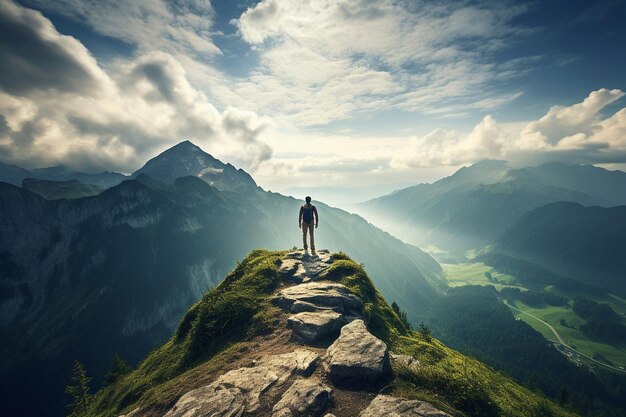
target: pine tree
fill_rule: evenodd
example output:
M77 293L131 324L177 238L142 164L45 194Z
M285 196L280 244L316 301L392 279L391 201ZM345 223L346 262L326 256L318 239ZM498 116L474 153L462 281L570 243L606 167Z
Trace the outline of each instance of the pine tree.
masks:
M418 331L426 340L430 340L431 331L429 327L423 322L420 322L418 329Z
M408 317L405 311L401 310L397 303L394 301L391 306L394 311L400 319L401 321L407 329L412 329L412 327L408 319Z
M89 403L91 399L91 395L89 392L89 385L92 379L92 378L87 375L85 367L77 360L75 360L72 370L71 384L66 387L66 393L72 396L72 402L67 406L72 410L70 415L77 416L87 416L88 412L87 411Z
M111 368L107 374L104 378L104 384L109 385L117 381L121 377L125 375L131 371L131 367L117 354L116 354L113 359L112 363Z

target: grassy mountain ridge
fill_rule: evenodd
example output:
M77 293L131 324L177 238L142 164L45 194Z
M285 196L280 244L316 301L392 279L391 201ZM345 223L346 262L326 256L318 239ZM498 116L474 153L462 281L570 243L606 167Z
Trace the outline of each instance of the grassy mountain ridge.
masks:
M136 369L99 391L90 407L91 415L110 416L135 410L135 415L150 416L161 415L170 408L179 396L189 390L208 383L223 372L249 362L263 352L279 353L293 348L286 333L282 331L285 319L267 299L280 284L278 269L283 252L255 250L232 271L219 286L210 291L192 307L182 321L174 337L151 353ZM364 301L365 318L370 331L387 343L393 351L413 356L421 362L420 371L402 368L396 369L394 381L387 389L392 395L426 400L457 416L563 416L575 414L557 406L540 395L519 386L508 377L494 371L478 361L451 350L436 340L408 329L381 296L362 267L343 254L334 254L335 261L321 278L344 284ZM355 416L360 410L351 410Z

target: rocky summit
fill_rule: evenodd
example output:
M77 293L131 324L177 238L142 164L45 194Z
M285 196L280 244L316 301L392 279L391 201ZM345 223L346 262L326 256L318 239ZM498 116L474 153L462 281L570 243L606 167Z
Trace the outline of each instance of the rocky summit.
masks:
M326 412L343 409L344 396L338 398L334 397L335 383L343 389L347 384L360 390L365 398L373 395L372 387L380 388L391 374L389 350L386 344L369 332L363 318L363 301L344 285L324 280L324 273L334 261L329 252L321 249L316 255L294 250L285 255L278 270L283 287L273 296L273 302L288 314L287 326L292 332L293 353L265 356L253 366L234 369L220 376L211 383L184 393L164 417L180 417L266 415L274 417L311 416L332 416ZM396 416L449 416L426 402L406 400L385 395L377 395L360 415L364 417L390 414ZM269 404L263 410L261 404Z
M447 417L532 417L536 416L569 417L573 414L474 359L448 348L430 335L414 331L402 318L402 310L387 304L362 266L343 253L291 251L268 251L259 249L253 251L228 275L189 309L172 338L145 358L136 368L120 375L94 395L87 405L87 415L103 417L303 417Z

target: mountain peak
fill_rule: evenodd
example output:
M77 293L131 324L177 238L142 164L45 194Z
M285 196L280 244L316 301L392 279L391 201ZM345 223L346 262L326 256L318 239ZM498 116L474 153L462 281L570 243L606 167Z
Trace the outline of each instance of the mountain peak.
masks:
M201 148L190 141L188 140L184 140L166 150L163 153L177 150L188 151L204 152Z
M237 191L250 188L256 188L256 184L250 175L241 169L237 169L230 164L226 164L204 151L198 146L189 141L185 140L164 151L147 162L143 167L131 175L135 177L144 174L169 184L173 183L178 178L188 176L198 177L221 191Z
M488 184L497 182L503 178L510 169L507 161L501 160L494 160L486 159L466 167L462 167L449 177L447 177L439 181L443 183L450 182L457 186L459 185L478 184Z

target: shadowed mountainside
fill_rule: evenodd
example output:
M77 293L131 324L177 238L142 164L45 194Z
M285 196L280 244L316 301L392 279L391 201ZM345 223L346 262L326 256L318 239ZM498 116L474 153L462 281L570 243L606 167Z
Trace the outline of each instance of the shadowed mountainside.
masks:
M49 415L61 415L64 401L63 386L68 380L72 360L78 358L86 364L97 381L101 380L116 352L133 364L171 335L186 309L254 247L278 248L301 243L301 235L296 223L300 201L246 186L221 191L196 177L181 177L170 185L140 173L135 179L126 181L93 197L50 201L19 187L0 182L0 332L3 342L0 353L4 359L0 371L3 375L0 393L4 407L22 407L36 413L44 403ZM317 236L318 242L336 250L350 250L359 261L365 262L383 293L405 307L412 318L418 317L421 307L445 286L439 265L430 256L374 227L358 216L318 203L321 221ZM43 401L24 404L18 399L27 394Z
M626 270L626 205L608 208L598 207L585 207L574 203L562 202L547 205L531 211L525 215L500 237L492 249L491 253L502 254L533 263L563 276L626 296L626 283L623 278Z

